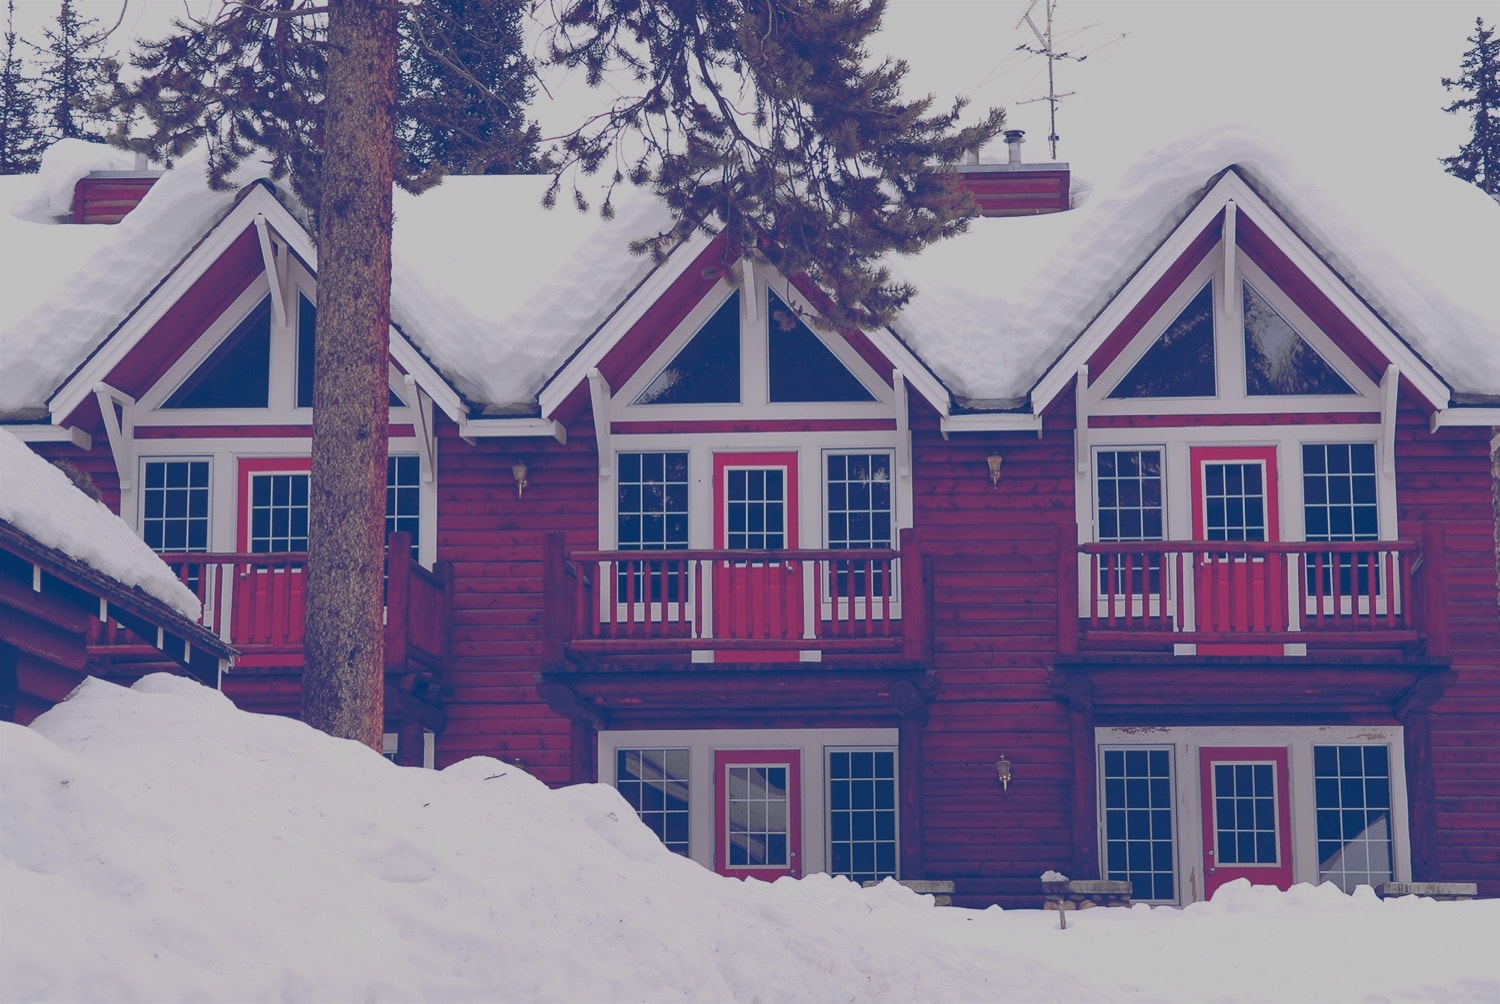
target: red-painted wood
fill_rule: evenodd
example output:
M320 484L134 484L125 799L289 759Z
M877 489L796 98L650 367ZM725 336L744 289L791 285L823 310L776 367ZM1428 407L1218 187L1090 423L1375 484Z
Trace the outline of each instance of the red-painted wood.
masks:
M1377 412L1333 412L1329 413L1300 412L1287 414L1255 414L1251 413L1209 414L1089 415L1089 427L1105 429L1136 428L1205 428L1250 426L1259 427L1273 427L1315 425L1378 425L1382 419Z
M732 434L754 432L862 431L873 430L895 430L896 422L892 419L768 419L740 421L624 421L611 423L611 431L616 434L674 434L713 433Z
M733 877L769 880L788 875L801 876L801 752L794 750L715 750L715 869L721 874ZM787 783L784 790L773 790L768 787L762 792L755 791L756 769L784 770ZM749 800L747 818L733 820L728 812L730 800ZM731 781L730 774L734 768L747 768L751 775L746 789L741 789ZM766 806L768 819L766 823L758 824L755 801ZM765 826L766 838L761 839L760 824ZM765 863L753 863L758 857Z
M160 175L150 175L135 177L102 177L86 176L75 183L72 207L72 222L76 224L112 224L120 222L141 200L154 184Z
M1234 879L1245 878L1253 884L1272 885L1284 890L1290 888L1292 877L1292 850L1288 756L1286 747L1201 747L1200 766L1205 884L1205 895L1211 897L1217 888ZM1261 818L1259 800L1252 804L1254 814L1247 820L1242 817L1216 822L1216 800L1234 794L1241 795L1235 809L1243 810L1246 803L1242 793L1219 790L1215 778L1215 765L1253 766L1270 763L1274 789L1272 793L1271 818ZM1244 864L1244 857L1230 843L1230 838L1247 830L1259 831L1274 826L1275 857L1273 861L1263 861L1264 854L1254 864Z

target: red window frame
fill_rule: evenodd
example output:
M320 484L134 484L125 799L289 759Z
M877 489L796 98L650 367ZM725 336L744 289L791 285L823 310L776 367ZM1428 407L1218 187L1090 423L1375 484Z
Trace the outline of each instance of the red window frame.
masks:
M784 876L798 876L802 873L801 753L800 749L771 749L767 750L714 750L715 839L714 867L717 872L730 877L772 880ZM787 862L784 866L772 865L733 867L729 866L729 839L727 768L732 766L784 766L787 770Z
M1282 890L1289 889L1292 881L1292 841L1288 751L1286 747L1201 747L1199 755L1205 897L1211 897L1216 889L1230 881L1244 877L1254 884L1273 885ZM1226 763L1247 764L1272 763L1273 770L1278 860L1275 864L1221 865L1216 861L1217 841L1213 765Z

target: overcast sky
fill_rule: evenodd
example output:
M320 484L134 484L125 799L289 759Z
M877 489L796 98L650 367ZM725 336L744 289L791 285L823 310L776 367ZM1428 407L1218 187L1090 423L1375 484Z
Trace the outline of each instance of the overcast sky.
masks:
M1500 23L1500 0L1059 0L1054 21L1055 49L1086 60L1056 63L1056 90L1065 94L1058 111L1059 154L1080 176L1104 180L1154 146L1203 126L1228 122L1247 125L1297 155L1357 171L1367 158L1409 158L1428 162L1453 153L1466 134L1466 122L1440 110L1452 98L1439 86L1442 75L1454 75L1477 16ZM1045 0L890 0L886 23L873 48L909 60L908 94L965 95L977 110L997 105L1007 109L1010 126L1027 130L1026 160L1047 160L1048 103L1046 59L1015 51L1018 45L1040 43L1022 18L1029 8L1037 28L1045 28ZM79 0L81 8L108 25L124 14L118 38L159 36L189 1L199 11L211 0ZM34 41L56 10L58 0L17 0L17 31ZM582 106L575 99L562 109L540 114L549 129L563 129Z

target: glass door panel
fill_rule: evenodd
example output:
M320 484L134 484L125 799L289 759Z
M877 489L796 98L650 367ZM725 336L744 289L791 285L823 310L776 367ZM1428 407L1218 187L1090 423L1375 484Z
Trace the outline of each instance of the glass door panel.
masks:
M1220 885L1238 878L1288 889L1292 879L1288 757L1286 748L1204 747L1200 751L1205 893L1209 898Z
M801 875L800 750L719 750L715 754L716 833L715 868L720 874L743 878L751 877L769 880L786 875Z

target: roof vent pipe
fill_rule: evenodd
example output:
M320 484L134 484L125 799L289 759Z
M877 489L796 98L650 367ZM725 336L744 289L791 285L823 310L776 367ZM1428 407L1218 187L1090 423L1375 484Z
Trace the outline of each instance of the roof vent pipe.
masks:
M1017 164L1022 163L1021 146L1024 141L1024 130L1014 129L1004 131L1005 140L1008 146L1008 159L1010 164Z

